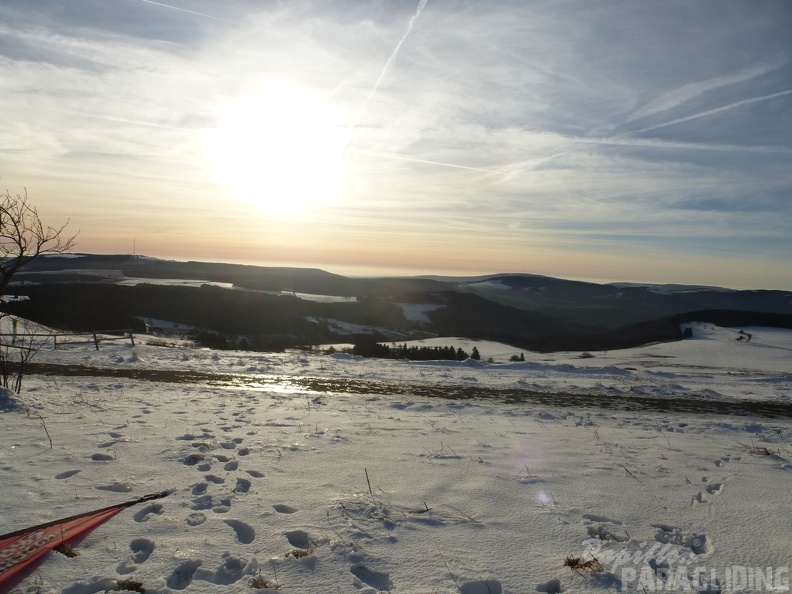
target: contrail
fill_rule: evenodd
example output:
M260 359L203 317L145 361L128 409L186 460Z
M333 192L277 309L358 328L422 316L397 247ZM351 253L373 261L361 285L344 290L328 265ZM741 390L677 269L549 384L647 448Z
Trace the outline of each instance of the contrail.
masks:
M380 74L368 95L360 105L354 120L350 127L350 132L357 127L365 108L377 91L388 70L395 61L397 55L400 49L412 30L415 21L420 15L429 0L420 0L416 11L410 20L406 31L399 41L386 62ZM345 152L349 150L350 146L348 143Z
M132 120L121 118L100 115L81 112L62 109L54 109L55 112L79 116L87 118L96 119L119 123L170 130L189 131L192 129L186 128L159 124L148 122Z
M349 147L349 150L354 153L368 155L401 161L419 163L467 170L488 173L497 173L501 170L495 170L471 166L450 163L430 160L390 153L382 153L353 147Z
M634 132L639 133L650 131L712 115L741 106L791 94L792 90L783 91L763 96L747 99L713 109L689 116L654 125Z
M356 120L356 124L368 102L373 98L386 74L389 69L395 61L397 55L400 49L412 30L415 21L420 15L429 0L420 0L419 4L415 13L410 19L407 30L397 44L395 48L389 57L384 67L366 99L362 103L358 112L358 117Z
M206 14L166 4L152 0L139 0L142 2L159 6L183 12L207 18L223 22L234 24L242 24L236 22Z
M786 63L782 60L777 60L764 64L756 65L733 74L687 84L664 94L646 104L632 113L627 119L628 123L653 115L671 110L698 97L704 93L737 83L746 82L779 68Z

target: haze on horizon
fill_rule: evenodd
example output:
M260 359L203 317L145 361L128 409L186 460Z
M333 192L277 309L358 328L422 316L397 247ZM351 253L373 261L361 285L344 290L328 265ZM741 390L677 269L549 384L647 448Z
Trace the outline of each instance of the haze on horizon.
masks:
M744 0L591 1L355 0L287 2L154 0L0 0L0 179L0 188L27 193L47 223L71 219L81 253L132 253L168 258L318 267L343 273L348 270L458 275L521 272L576 279L792 289L792 4Z

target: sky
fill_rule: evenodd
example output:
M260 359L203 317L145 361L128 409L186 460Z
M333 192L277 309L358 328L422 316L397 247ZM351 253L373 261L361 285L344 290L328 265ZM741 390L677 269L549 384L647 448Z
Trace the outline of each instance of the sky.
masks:
M736 288L792 289L792 4L784 1L704 0L637 2L626 0L415 0L188 0L0 0L0 189L27 194L46 222L78 231L77 252L132 253L175 259L318 267L343 274L476 274L520 272L586 280L714 285Z

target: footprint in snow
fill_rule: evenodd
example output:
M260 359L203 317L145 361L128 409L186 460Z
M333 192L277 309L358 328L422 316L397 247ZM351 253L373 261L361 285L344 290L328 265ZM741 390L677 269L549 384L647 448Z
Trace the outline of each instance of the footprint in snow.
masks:
M723 490L724 486L722 482L718 482L716 483L709 483L704 485L704 491L700 492L692 498L692 505L699 503L710 503L708 496L718 496ZM702 477L702 481L706 482L709 481L709 477Z
M204 455L200 453L192 453L182 459L184 465L189 466L194 466L205 459Z
M221 514L226 513L230 511L231 505L231 501L232 497L228 496L218 500L211 508L214 513Z
M113 456L106 454L96 453L91 456L92 461L110 461L114 459Z
M155 547L154 542L145 538L138 538L140 539L135 539L130 542L129 546L132 552L131 559L135 563L140 564L144 563L149 558Z
M167 580L167 587L177 590L184 590L191 582L196 571L202 562L198 559L193 561L186 561L178 566Z
M374 588L379 591L391 591L393 588L393 583L390 578L389 574L370 569L363 565L351 567L350 571L358 580L364 584ZM479 590L468 590L470 591L460 590L465 594L479 594ZM481 594L488 594L488 590L481 590ZM494 594L500 594L500 589L498 589Z
M215 475L206 475L206 480L215 484L221 484L225 483L225 479L221 477L219 477Z
M536 591L545 593L550 594L560 594L563 590L559 579L556 578L544 583L537 585Z
M209 485L205 482L201 482L194 484L190 492L194 495L203 495L206 491Z
M495 579L489 579L487 580L476 580L464 583L459 588L461 594L502 594L502 587L500 582Z
M283 504L276 504L272 506L275 511L282 514L291 514L296 513L299 509Z
M255 470L246 470L246 473L255 478L261 478L265 476L262 472Z
M688 547L697 555L703 555L709 553L712 549L710 540L707 535L702 533L703 534L692 534L686 537L683 544Z
M193 512L185 519L186 523L190 526L197 526L205 522L206 518L205 514L198 512Z
M236 540L241 544L251 544L255 538L255 531L251 526L238 520L223 520L235 531Z
M239 465L238 461L234 460L231 460L224 465L224 470L227 471L233 471L237 470Z
M712 483L705 486L705 490L712 495L717 495L721 493L723 489L723 483Z
M62 472L56 475L55 476L56 479L60 480L70 478L70 477L75 475L81 471L79 470L74 469L76 470L71 470Z
M302 549L310 549L314 543L310 536L306 531L299 529L283 533L291 546Z
M236 485L234 491L238 493L247 493L249 490L251 485L251 481L247 479L241 478L237 478Z
M244 575L252 575L253 571L253 567L257 567L257 562L248 565L245 560L228 555L215 572L203 569L196 572L195 579L208 582L217 585L230 585L235 583L241 579Z
M146 506L141 509L134 514L133 519L137 522L145 522L149 520L150 515L159 515L162 513L163 505L158 503L154 503Z
M202 495L194 499L190 507L194 510L205 510L213 508L213 503L212 496L207 494Z

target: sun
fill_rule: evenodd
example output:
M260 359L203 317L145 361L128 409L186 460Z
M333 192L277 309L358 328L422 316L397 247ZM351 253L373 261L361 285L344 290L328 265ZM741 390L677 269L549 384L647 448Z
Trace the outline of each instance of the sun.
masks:
M224 108L218 127L210 135L208 149L211 172L216 181L231 189L235 197L252 203L266 213L285 216L294 216L312 207L333 202L338 199L343 179L347 132L336 113L318 97L296 87L281 85L233 101Z

